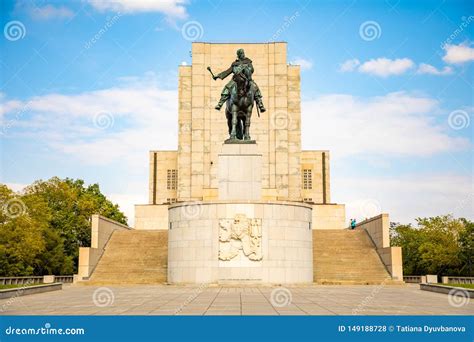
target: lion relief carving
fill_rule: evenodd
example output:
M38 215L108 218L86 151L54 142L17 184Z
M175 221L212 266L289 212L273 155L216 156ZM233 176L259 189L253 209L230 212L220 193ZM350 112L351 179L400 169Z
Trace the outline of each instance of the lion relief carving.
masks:
M262 260L262 248L261 244L262 232L262 219L248 219L245 214L236 214L234 219L223 219L219 220L219 259L225 261L230 260L237 256L240 250L251 260L256 261Z

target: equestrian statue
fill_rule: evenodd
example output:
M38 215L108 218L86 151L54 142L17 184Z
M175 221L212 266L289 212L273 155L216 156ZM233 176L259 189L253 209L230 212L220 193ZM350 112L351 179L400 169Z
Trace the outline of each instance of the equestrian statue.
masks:
M249 131L252 112L255 100L257 107L258 117L262 113L266 111L262 101L262 96L259 88L252 78L254 70L251 60L245 56L244 49L237 49L237 58L228 69L216 75L213 74L210 67L207 68L210 72L214 80L220 79L224 79L231 74L233 74L232 78L225 86L221 94L220 100L215 109L219 111L225 102L226 104L226 115L229 133L230 137L225 142L251 141Z

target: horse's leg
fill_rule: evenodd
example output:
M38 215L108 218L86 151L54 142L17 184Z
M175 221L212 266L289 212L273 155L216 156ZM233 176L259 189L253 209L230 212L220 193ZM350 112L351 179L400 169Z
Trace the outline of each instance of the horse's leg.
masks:
M251 103L247 108L247 110L245 116L245 125L244 136L244 140L251 140L250 134L249 131L251 120L251 116L253 107L253 103Z
M238 110L237 106L233 105L232 106L232 127L230 137L230 139L236 139L236 134L237 118L237 114Z
M226 116L228 128L228 133L230 136L232 129L232 114L230 109L228 105L226 107Z
M243 139L243 119L242 115L240 115L238 116L237 129L237 138L241 140Z

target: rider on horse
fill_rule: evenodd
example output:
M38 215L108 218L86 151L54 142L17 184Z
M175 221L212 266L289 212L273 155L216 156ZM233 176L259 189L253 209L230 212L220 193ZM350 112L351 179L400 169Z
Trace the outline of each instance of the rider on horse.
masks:
M215 81L218 78L223 80L232 73L234 74L233 79L227 83L223 90L221 94L221 99L214 109L220 110L223 104L227 101L231 94L231 90L235 82L234 79L237 75L243 76L249 82L249 86L254 87L255 91L254 99L257 104L259 109L262 113L266 111L262 101L262 96L260 91L256 83L252 79L252 75L254 71L253 65L251 60L246 57L243 49L238 49L237 52L238 59L232 63L231 67L224 71L213 77Z

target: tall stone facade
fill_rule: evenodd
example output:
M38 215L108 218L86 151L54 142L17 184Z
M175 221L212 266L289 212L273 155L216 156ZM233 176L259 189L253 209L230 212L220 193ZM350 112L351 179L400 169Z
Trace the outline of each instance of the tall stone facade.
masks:
M345 229L345 206L330 202L330 151L302 151L301 145L300 66L287 64L286 43L238 44L194 43L192 47L192 65L179 67L179 146L177 151L151 151L149 155L149 203L135 206L135 230L96 216L93 220L91 248L80 248L79 275L90 278L98 283L115 281L122 278L121 271L124 252L135 282L150 282L165 281L172 284L227 284L309 284L313 282L327 282L386 283L389 278L403 280L401 248L390 246L388 216L383 214L360 223L355 231ZM214 107L227 80L214 81L206 69L209 65L216 73L226 69L235 59L238 48L245 48L246 55L253 60L255 70L254 77L262 92L267 111L259 117L254 109L250 134L257 143L223 144L228 136L224 109L216 111Z
M313 229L343 228L345 224L344 206L330 203L330 184L329 151L302 151L301 144L300 66L287 63L287 44L283 42L253 44L243 43L192 43L192 65L179 66L179 138L177 151L150 151L149 204L136 206L135 229L168 229L167 208L170 203L188 201L218 201L218 155L221 151L223 141L228 137L225 110L217 111L213 108L218 102L222 88L232 78L214 81L206 68L210 66L215 73L226 70L236 58L236 49L243 48L248 58L252 59L255 71L253 78L260 88L267 111L258 117L255 106L249 135L257 142L259 151L262 156L261 176L262 188L261 197L263 201L287 201L304 202L318 207L313 212Z

